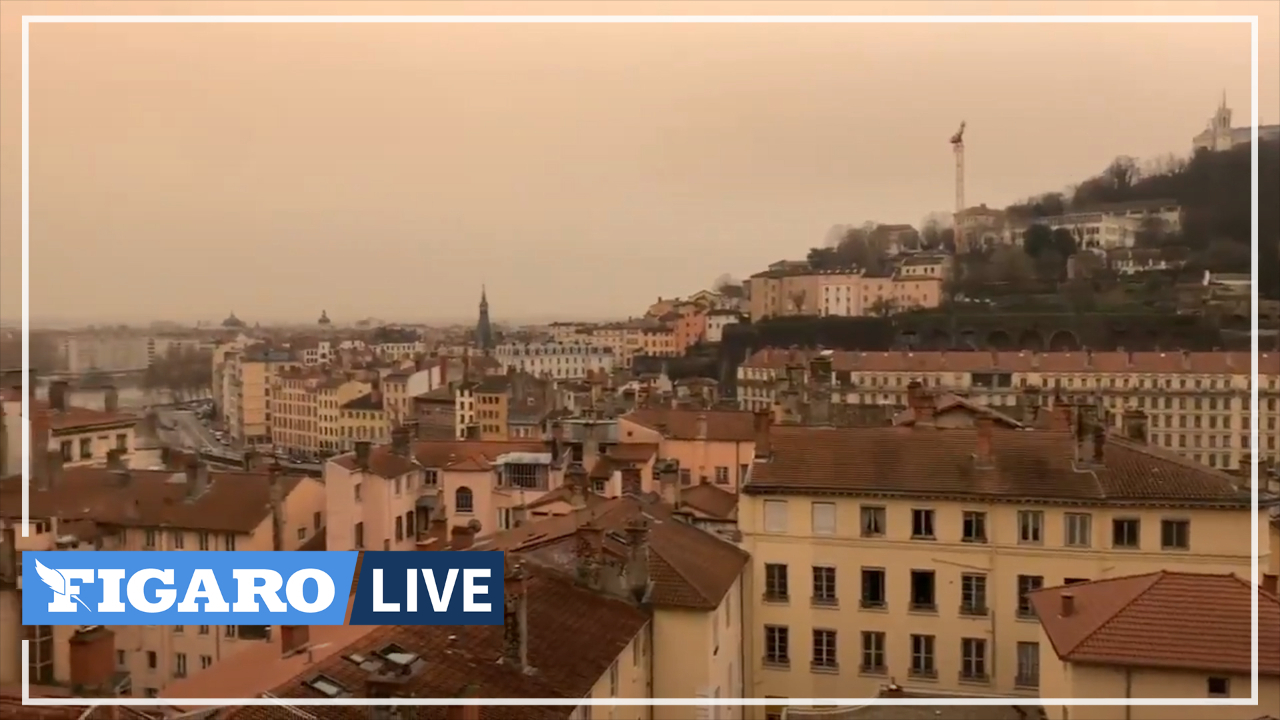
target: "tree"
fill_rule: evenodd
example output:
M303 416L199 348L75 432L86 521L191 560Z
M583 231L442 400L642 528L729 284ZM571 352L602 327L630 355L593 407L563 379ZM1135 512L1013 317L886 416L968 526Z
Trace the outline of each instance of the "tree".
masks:
M1052 232L1052 242L1051 247L1053 251L1063 258L1069 257L1084 245L1078 241L1083 239L1083 227L1077 226L1074 230L1065 227L1055 228Z
M1030 226L1023 232L1023 252L1033 258L1037 258L1044 253L1052 250L1054 246L1053 230L1047 225L1037 223Z
M174 344L169 346L163 355L155 359L144 374L143 385L147 389L168 391L175 401L180 401L207 394L212 388L212 351L185 345Z
M1167 222L1161 217L1153 215L1142 218L1135 234L1135 246L1141 248L1148 248L1161 247L1171 239Z
M868 310L873 316L880 317L887 317L895 313L898 309L897 302L890 298L879 297L869 305Z
M1002 246L993 250L987 262L989 270L989 280L995 282L1002 282L1017 286L1023 286L1033 280L1035 273L1033 263L1030 257L1025 253L1012 246Z

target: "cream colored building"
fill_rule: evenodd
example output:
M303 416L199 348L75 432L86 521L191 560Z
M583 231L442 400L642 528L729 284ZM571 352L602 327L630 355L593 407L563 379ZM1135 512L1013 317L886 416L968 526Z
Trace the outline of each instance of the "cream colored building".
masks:
M370 392L349 401L340 406L339 431L339 452L350 452L357 442L390 443L393 424L386 411L384 398L380 397L378 393Z
M34 413L30 439L32 449L58 452L65 466L103 466L112 454L127 464L133 460L136 441L137 416L119 410L117 391L113 388L106 388L102 410L70 406L66 382L55 381L50 387L48 402L31 399ZM21 423L22 412L21 391L17 388L0 389L0 428L0 477L21 473L22 444Z
M944 427L920 404L913 426L876 428L774 427L762 434L737 513L743 548L751 554L747 617L748 697L871 697L892 679L910 689L1033 698L1041 695L1042 639L1028 595L1043 587L1171 569L1213 573L1248 573L1254 555L1249 536L1250 498L1227 474L1186 462L1165 451L1105 434L1086 408L1058 407L1055 430L1004 429L991 416L972 413L968 428L953 415ZM1271 545L1265 538L1257 556L1264 568L1270 561Z
M1027 407L1029 389L1038 389L1046 406L1056 393L1070 399L1089 400L1100 397L1114 429L1120 430L1126 410L1145 412L1148 443L1216 468L1237 469L1249 459L1249 400L1251 361L1249 353L1223 352L868 352L834 351L817 352L767 349L758 352L737 369L739 407L749 410L773 410L779 401L781 388L788 384L788 371L797 375L801 386L820 379L832 384L832 403L907 406L908 387L914 380L933 390L954 392L974 402L1010 412ZM1265 352L1259 356L1260 388L1258 451L1260 457L1280 463L1280 354Z
M276 450L316 454L335 453L341 449L344 436L343 405L371 392L371 384L322 371L297 369L278 373L271 378L271 393L272 438Z
M26 550L224 550L293 550L324 526L324 488L318 480L269 473L211 472L199 465L174 472L131 470L124 475L97 468L63 468L55 463L36 468L38 488L31 493L32 535L23 538L18 517L21 478L10 478L0 482L0 503L4 538L0 551L20 553ZM265 640L267 629L261 626L112 626L118 683L127 681L136 697L154 697L171 682L196 673ZM77 626L22 626L20 621L21 561L16 553L0 563L0 606L0 683L20 682L20 639L32 639L31 676L33 683L44 685L68 683L71 675L69 643ZM133 495L136 503L121 502Z
M1042 627L1041 654L1041 696L1048 698L1247 698L1251 697L1250 595L1258 595L1258 658L1259 692L1257 705L1207 707L1190 705L1152 707L1080 706L1045 706L1047 720L1111 720L1120 716L1136 720L1253 720L1280 709L1280 603L1272 587L1263 592L1237 575L1159 571L1042 590L1034 594L1031 600Z
M273 377L279 372L300 368L303 363L288 351L273 349L261 344L248 346L238 351L226 351L224 365L229 387L228 397L224 410L224 421L234 441L247 447L270 448L273 442L272 393Z

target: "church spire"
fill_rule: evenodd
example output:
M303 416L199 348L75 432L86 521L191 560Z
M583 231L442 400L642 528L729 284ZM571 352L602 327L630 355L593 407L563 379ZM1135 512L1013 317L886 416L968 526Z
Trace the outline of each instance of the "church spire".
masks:
M475 333L475 345L487 355L493 346L493 333L490 321L486 287L482 284L482 292L479 307L479 315Z

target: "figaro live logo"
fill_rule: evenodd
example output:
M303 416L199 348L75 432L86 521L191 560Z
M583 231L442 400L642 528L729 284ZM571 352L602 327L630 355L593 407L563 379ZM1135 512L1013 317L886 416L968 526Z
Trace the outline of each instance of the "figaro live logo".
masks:
M89 552L23 552L23 573L28 579L21 598L24 625L89 623L118 625L206 624L411 625L491 625L502 624L502 552L453 552Z

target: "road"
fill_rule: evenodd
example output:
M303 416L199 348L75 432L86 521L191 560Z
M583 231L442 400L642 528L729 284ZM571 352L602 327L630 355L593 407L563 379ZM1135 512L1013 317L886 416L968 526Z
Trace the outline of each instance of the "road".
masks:
M160 417L164 422L172 425L181 439L181 443L184 447L195 450L217 449L222 450L234 450L219 442L211 429L207 426L192 412L180 410L159 410Z

